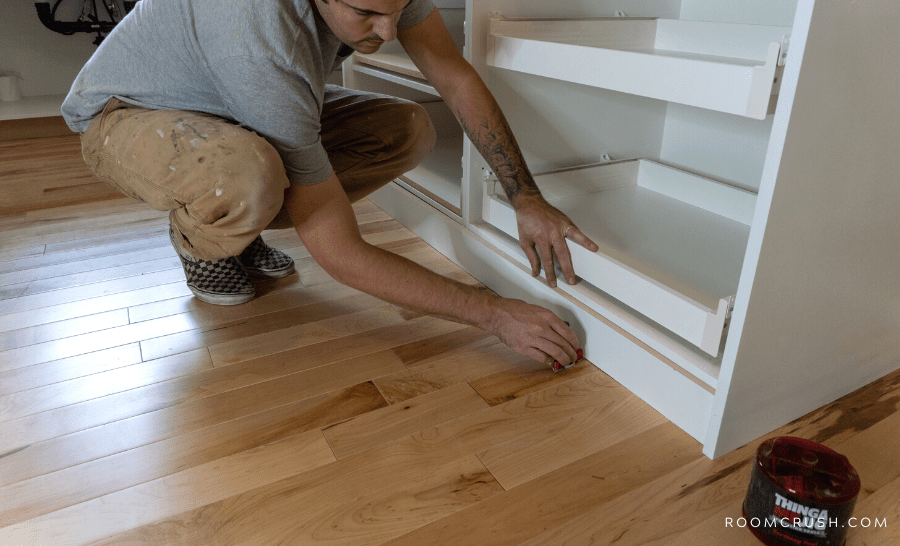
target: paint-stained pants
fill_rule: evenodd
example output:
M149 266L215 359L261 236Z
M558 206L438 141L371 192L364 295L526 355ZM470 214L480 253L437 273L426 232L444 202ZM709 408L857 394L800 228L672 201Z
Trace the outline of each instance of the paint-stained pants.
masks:
M81 137L83 154L88 166L98 177L125 194L144 201L154 209L170 211L170 223L187 253L199 259L216 260L237 255L265 229L285 228L291 225L282 206L284 191L289 184L281 158L272 145L256 133L227 120L199 112L144 109L112 98L102 113L95 118ZM405 100L328 86L321 122L323 143L331 163L348 196L354 201L415 167L434 147L435 132L426 112L419 105Z

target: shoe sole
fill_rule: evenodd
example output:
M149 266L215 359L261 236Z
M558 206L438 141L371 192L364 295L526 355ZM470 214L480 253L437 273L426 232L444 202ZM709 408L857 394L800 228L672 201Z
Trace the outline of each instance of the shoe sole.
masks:
M250 293L224 294L209 293L188 285L188 287L197 299L210 304L226 306L242 304L251 301L255 296L255 291Z

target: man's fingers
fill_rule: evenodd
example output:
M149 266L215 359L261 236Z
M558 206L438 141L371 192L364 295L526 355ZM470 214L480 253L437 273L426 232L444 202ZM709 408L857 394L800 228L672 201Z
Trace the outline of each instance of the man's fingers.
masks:
M556 277L552 252L549 243L542 245L538 248L548 284L552 287L556 287Z
M579 341L573 330L564 322L560 319L550 322L550 327L561 337L567 342L572 350L573 354L575 354L576 349L579 348Z
M573 225L566 230L566 238L570 239L585 248L595 253L599 249L598 245L581 232L577 227Z
M522 245L522 247L531 265L532 271L532 276L535 277L539 274L541 265L541 261L533 245L529 244Z
M534 339L534 344L537 350L548 355L549 359L542 362L547 363L555 360L564 365L576 361L576 355L573 350L571 355L558 344L550 340L543 338Z
M575 283L575 277L570 254L564 238L560 238L554 246L554 250L559 260L560 267L566 280L570 285Z

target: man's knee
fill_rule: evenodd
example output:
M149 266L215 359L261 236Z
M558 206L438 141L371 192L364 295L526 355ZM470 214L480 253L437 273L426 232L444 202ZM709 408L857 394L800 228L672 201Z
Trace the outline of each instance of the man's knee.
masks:
M194 208L203 215L207 223L227 222L240 231L260 233L278 213L281 207L285 190L289 185L281 158L273 146L257 135L246 131L238 141L232 139L217 157L208 175L216 181L200 200L194 202Z
M421 105L410 102L405 102L395 105L396 136L403 140L395 143L398 162L402 164L401 170L405 172L414 168L433 150L437 138L435 129L427 112Z

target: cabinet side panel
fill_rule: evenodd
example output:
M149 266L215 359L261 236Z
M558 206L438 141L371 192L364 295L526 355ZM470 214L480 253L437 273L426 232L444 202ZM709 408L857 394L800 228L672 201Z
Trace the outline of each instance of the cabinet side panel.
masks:
M753 228L720 379L718 395L705 448L707 455L717 456L867 384L900 367L900 254L898 250L900 187L896 182L900 167L900 113L896 101L900 72L895 53L900 47L900 36L894 27L900 16L900 4L893 2L817 2L812 10L805 0L800 3L784 80L788 86L790 63L802 60L788 121L781 127L781 104L776 119ZM797 48L801 15L811 18L805 46Z
M791 26L798 0L755 0L751 2L741 1L701 0L682 0L680 19L686 20L707 21L783 26Z

